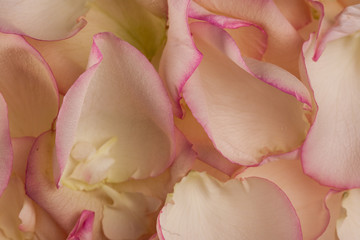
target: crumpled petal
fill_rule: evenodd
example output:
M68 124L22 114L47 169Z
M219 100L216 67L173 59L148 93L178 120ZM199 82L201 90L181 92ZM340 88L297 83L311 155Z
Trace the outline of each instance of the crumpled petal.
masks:
M64 170L74 145L80 142L89 142L98 149L101 146L110 144L104 154L114 159L115 163L109 169L107 176L107 182L120 182L132 178L143 178L160 174L170 165L174 158L174 126L170 103L161 81L155 70L145 57L132 46L109 33L102 33L94 36L94 43L88 64L89 68L85 73L81 75L65 96L59 114L57 123L56 150L61 174Z
M50 129L53 122L57 114L59 105L59 98L55 80L47 64L37 51L33 48L20 36L7 34L0 34L0 39L2 43L0 47L0 91L8 105L8 113L11 136L16 137L31 136L36 137L41 133Z
M327 31L317 43L317 45L313 59L316 61L318 60L324 50L327 43L335 40L341 38L345 37L360 30L360 4L350 6L344 9L339 15L336 20L335 24L329 29Z
M263 0L259 1L245 0L237 1L239 0L229 0L225 1L221 0L195 0L195 2L210 11L218 14L240 19L247 21L262 27L268 36L267 49L263 59L277 65L297 76L298 72L298 59L301 48L302 41L295 29L284 16L276 5L272 0ZM286 49L286 54L284 53L284 49Z
M76 224L73 229L70 233L67 239L68 240L92 240L92 231L94 219L94 212L86 210L84 210L81 214Z
M162 78L167 83L167 87L172 100L174 114L179 117L183 116L180 104L181 93L184 85L188 79L198 66L202 58L201 54L197 49L192 39L187 21L188 19L188 12L190 0L168 0L168 8L169 28L167 34L167 41L161 57L159 68L159 73Z
M5 101L2 95L0 93L0 197L7 186L9 181L13 166L13 153L11 140L10 135L9 126L8 113L8 109Z
M258 61L254 59L242 57L234 42L226 32L207 23L193 23L191 29L197 46L204 55L202 62L185 86L183 96L194 116L204 128L214 145L225 157L234 162L244 165L253 165L259 163L264 156L290 151L299 146L304 139L308 128L307 115L307 110L311 104L310 94L304 85L294 76L282 69L272 64Z
M0 12L1 17L0 26L0 31L6 33L11 33L29 36L33 38L44 40L57 40L69 37L75 34L86 25L86 21L82 17L87 11L87 7L86 7L88 0L79 0L75 1L69 0L32 0L24 1L2 0L0 2L1 7Z
M236 176L237 178L256 177L260 177L273 182L285 192L295 209L300 220L304 240L305 239L315 239L322 234L328 223L329 215L324 203L325 198L330 188L322 186L312 179L304 174L303 173L300 160L287 160L279 159L257 167L249 167L241 173Z
M175 186L174 193L168 196L168 202L162 210L158 219L158 235L161 240L174 238L189 239L225 239L302 239L300 224L295 212L290 202L282 191L274 184L266 180L259 178L249 178L240 180L233 179L223 183L203 173L192 172Z
M360 154L360 129L359 125L360 119L357 109L360 105L360 99L358 93L360 89L359 80L360 71L358 58L360 51L360 46L359 35L353 35L333 41L327 43L327 47L317 62L314 62L311 58L314 51L314 39L309 40L309 48L304 50L305 62L311 86L314 92L315 100L318 106L318 111L314 122L303 145L302 152L302 157L304 172L323 184L340 188L352 188L360 186L360 180L359 176L360 168L360 162L358 161Z

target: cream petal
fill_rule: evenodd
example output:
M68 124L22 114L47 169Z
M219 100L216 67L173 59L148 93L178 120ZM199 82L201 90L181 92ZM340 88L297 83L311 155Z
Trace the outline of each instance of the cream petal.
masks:
M162 210L158 219L158 235L160 239L225 239L302 239L299 221L291 204L284 193L274 184L266 180L259 178L249 178L241 180L234 179L223 183L203 173L192 172L175 186L174 193L169 196L168 202Z

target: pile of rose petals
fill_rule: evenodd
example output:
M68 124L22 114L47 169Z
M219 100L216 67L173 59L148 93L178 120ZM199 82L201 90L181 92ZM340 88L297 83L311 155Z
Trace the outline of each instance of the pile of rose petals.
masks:
M360 238L360 0L66 0L0 0L0 239L25 240L88 240L92 239L127 240L133 239L170 240L355 240Z

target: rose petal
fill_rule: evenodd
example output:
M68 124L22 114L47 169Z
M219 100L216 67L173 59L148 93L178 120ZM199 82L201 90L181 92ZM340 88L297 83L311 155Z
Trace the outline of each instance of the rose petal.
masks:
M179 102L181 97L180 96L184 85L188 79L195 70L201 61L202 55L196 48L190 34L189 27L187 22L190 0L179 1L175 0L168 0L168 6L169 28L167 34L167 41L161 57L159 69L160 76L164 79L167 84L167 87L171 97L172 97L173 109L175 115L181 118L182 114L181 106Z
M325 48L326 44L337 39L345 37L360 30L360 4L356 4L358 5L350 6L344 9L337 18L335 24L329 29L327 31L322 38L318 41L314 56L314 60L317 61L321 55Z
M13 171L16 175L20 177L23 182L25 182L25 178L26 170L27 159L29 154L35 138L31 137L24 137L20 138L11 138L14 156L13 163Z
M195 2L212 12L228 16L234 18L242 19L262 27L268 35L268 43L267 50L264 56L264 60L280 66L295 75L298 75L298 59L301 48L301 38L293 27L284 16L273 1L264 0L260 1L244 0L239 1L237 0L229 0L225 2L221 0L195 0ZM286 49L286 54L284 54L284 49Z
M63 172L74 144L81 142L88 142L97 147L114 138L109 154L115 161L114 165L109 169L107 180L111 182L121 182L131 178L143 178L160 174L170 165L174 157L174 127L170 103L161 81L155 70L145 57L132 46L109 33L104 33L94 36L94 43L90 57L88 70L80 77L68 92L64 99L57 123L56 149L61 173Z
M75 34L86 25L86 21L82 17L87 11L87 0L82 0L74 2L68 0L64 1L60 0L37 0L23 1L1 0L0 3L1 7L0 12L1 18L0 27L0 31L6 33L12 33L29 36L35 38L45 40L55 40L67 38Z
M311 22L310 10L308 5L306 1L300 0L274 0L275 3L282 13L293 26L296 30L302 27Z
M1 43L0 50L1 61L0 68L0 90L7 103L9 111L9 120L11 135L13 137L32 136L36 137L41 133L50 129L58 111L59 97L55 81L50 69L44 60L36 50L31 47L22 37L15 35L0 34Z
M359 105L358 91L360 87L358 83L358 77L360 73L358 65L358 53L360 52L359 35L342 38L328 43L326 48L322 55L316 63L311 59L314 49L314 39L310 40L311 46L304 54L306 66L311 86L313 90L318 109L317 115L302 149L302 156L304 172L323 184L340 188L351 188L360 186L359 171L360 173L360 162L358 161L360 141L360 129L357 123L360 121L360 116L356 110Z
M324 201L329 189L330 188L322 186L307 176L303 174L301 164L299 160L280 160L282 159L262 165L258 167L249 167L236 177L242 178L247 177L261 177L273 182L284 191L293 205L297 213L300 220L304 240L305 239L315 239L323 232L327 225L329 217L326 209L324 205Z
M68 240L92 240L92 231L94 219L94 212L90 211L84 210L81 214L76 224L73 229L70 233L67 239Z
M175 187L173 195L169 196L169 202L162 210L158 219L158 235L160 239L170 239L174 238L191 239L293 239L302 239L300 226L295 212L285 194L274 184L266 180L258 178L250 178L242 180L233 180L223 183L203 173L192 172L179 183Z
M359 230L360 218L360 210L359 206L360 196L360 189L352 189L346 192L345 192L342 198L342 207L345 212L338 220L336 224L336 231L338 236L340 240L350 240L358 238L359 234L360 234Z
M259 163L265 155L276 154L292 150L300 145L304 139L308 126L306 118L307 111L303 109L309 107L301 103L311 104L310 94L302 83L294 76L277 66L248 58L242 58L240 53L230 36L220 29L205 23L197 23L192 25L193 33L197 46L203 53L204 57L198 69L184 87L184 98L194 116L204 128L214 145L225 157L234 162L244 165L251 165ZM297 101L294 96L302 102Z
M0 93L0 157L1 155L0 164L0 197L8 185L13 166L13 153L11 140L10 136L8 116L8 109L5 101L2 95Z

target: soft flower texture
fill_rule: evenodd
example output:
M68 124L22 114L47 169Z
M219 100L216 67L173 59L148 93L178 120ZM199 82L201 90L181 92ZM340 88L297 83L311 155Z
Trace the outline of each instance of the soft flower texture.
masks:
M354 240L360 237L360 130L359 99L360 85L360 1L356 0L130 0L36 0L20 1L0 0L0 239L139 240L239 239L244 240L264 239L285 240Z

